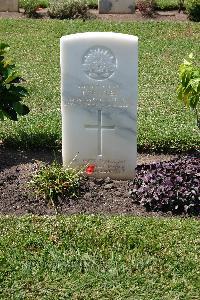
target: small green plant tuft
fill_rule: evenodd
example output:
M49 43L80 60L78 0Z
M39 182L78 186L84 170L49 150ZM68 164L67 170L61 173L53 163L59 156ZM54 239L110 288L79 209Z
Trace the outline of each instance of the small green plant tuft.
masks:
M198 0L186 0L185 7L186 5L186 10L188 14L188 18L193 21L199 22L200 20L200 1Z
M28 93L25 87L20 86L20 84L23 80L19 74L16 70L16 66L10 60L5 57L10 48L8 44L0 43L0 120L4 121L4 116L14 121L18 121L18 115L25 115L29 113L29 108L25 105L21 103L22 98L28 95Z
M200 96L200 67L195 65L194 64L194 59L193 54L190 54L188 60L184 60L183 64L180 65L179 74L180 79L180 83L177 89L178 99L184 102L185 106L190 108L196 112L197 120L197 125L200 129L200 120L198 116L198 107Z
M88 17L88 12L89 8L87 4L87 1L83 0L50 0L49 7L49 15L51 18L66 19L71 19L82 18L84 19Z
M57 162L53 162L51 165L47 165L42 167L33 177L30 184L33 189L36 196L42 196L46 201L51 203L55 209L57 205L59 198L72 197L77 197L80 184L80 178L83 171L75 169L69 167L65 169L59 164Z

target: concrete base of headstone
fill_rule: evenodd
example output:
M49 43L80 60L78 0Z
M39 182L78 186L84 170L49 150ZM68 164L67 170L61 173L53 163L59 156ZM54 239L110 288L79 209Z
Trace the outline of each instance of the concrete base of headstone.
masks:
M135 1L133 0L99 0L99 14L133 14L135 11Z
M19 11L19 7L18 0L0 0L0 11L3 12L9 11L10 12L17 12Z

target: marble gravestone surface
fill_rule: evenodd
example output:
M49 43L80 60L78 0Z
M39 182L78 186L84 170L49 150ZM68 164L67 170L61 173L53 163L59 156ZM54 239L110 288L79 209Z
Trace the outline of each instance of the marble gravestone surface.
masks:
M99 0L98 4L99 10L99 14L133 14L135 11L135 0Z
M9 11L10 12L18 12L19 9L18 4L18 0L0 0L0 11L3 12Z
M135 36L117 33L107 32L96 32L90 33L86 33L74 34L61 37L61 99L62 121L62 149L63 163L66 168L72 162L71 166L82 166L91 165L95 166L94 176L99 177L107 177L119 179L133 179L135 172L137 151L136 130L137 107L138 47L138 38Z

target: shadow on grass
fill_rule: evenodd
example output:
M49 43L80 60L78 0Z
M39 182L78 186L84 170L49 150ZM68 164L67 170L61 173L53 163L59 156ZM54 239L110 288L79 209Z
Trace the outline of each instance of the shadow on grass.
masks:
M54 133L50 132L51 133L38 132L34 133L19 131L21 132L18 132L14 135L6 136L8 137L3 138L2 142L5 147L14 149L27 150L36 150L40 151L42 149L52 149L57 150L61 148L61 141L60 137L58 133Z
M41 161L45 163L51 163L56 160L58 163L62 163L61 150L61 142L56 134L42 134L44 133L37 134L33 134L29 135L29 134L24 133L17 136L7 138L1 142L0 147L0 171L2 171L7 168L8 168L22 164L30 163L34 163L34 161Z

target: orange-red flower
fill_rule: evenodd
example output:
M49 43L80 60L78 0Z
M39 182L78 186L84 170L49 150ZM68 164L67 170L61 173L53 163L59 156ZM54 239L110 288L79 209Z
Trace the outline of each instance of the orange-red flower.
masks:
M89 175L93 174L95 169L95 165L88 165L86 169L86 173Z

